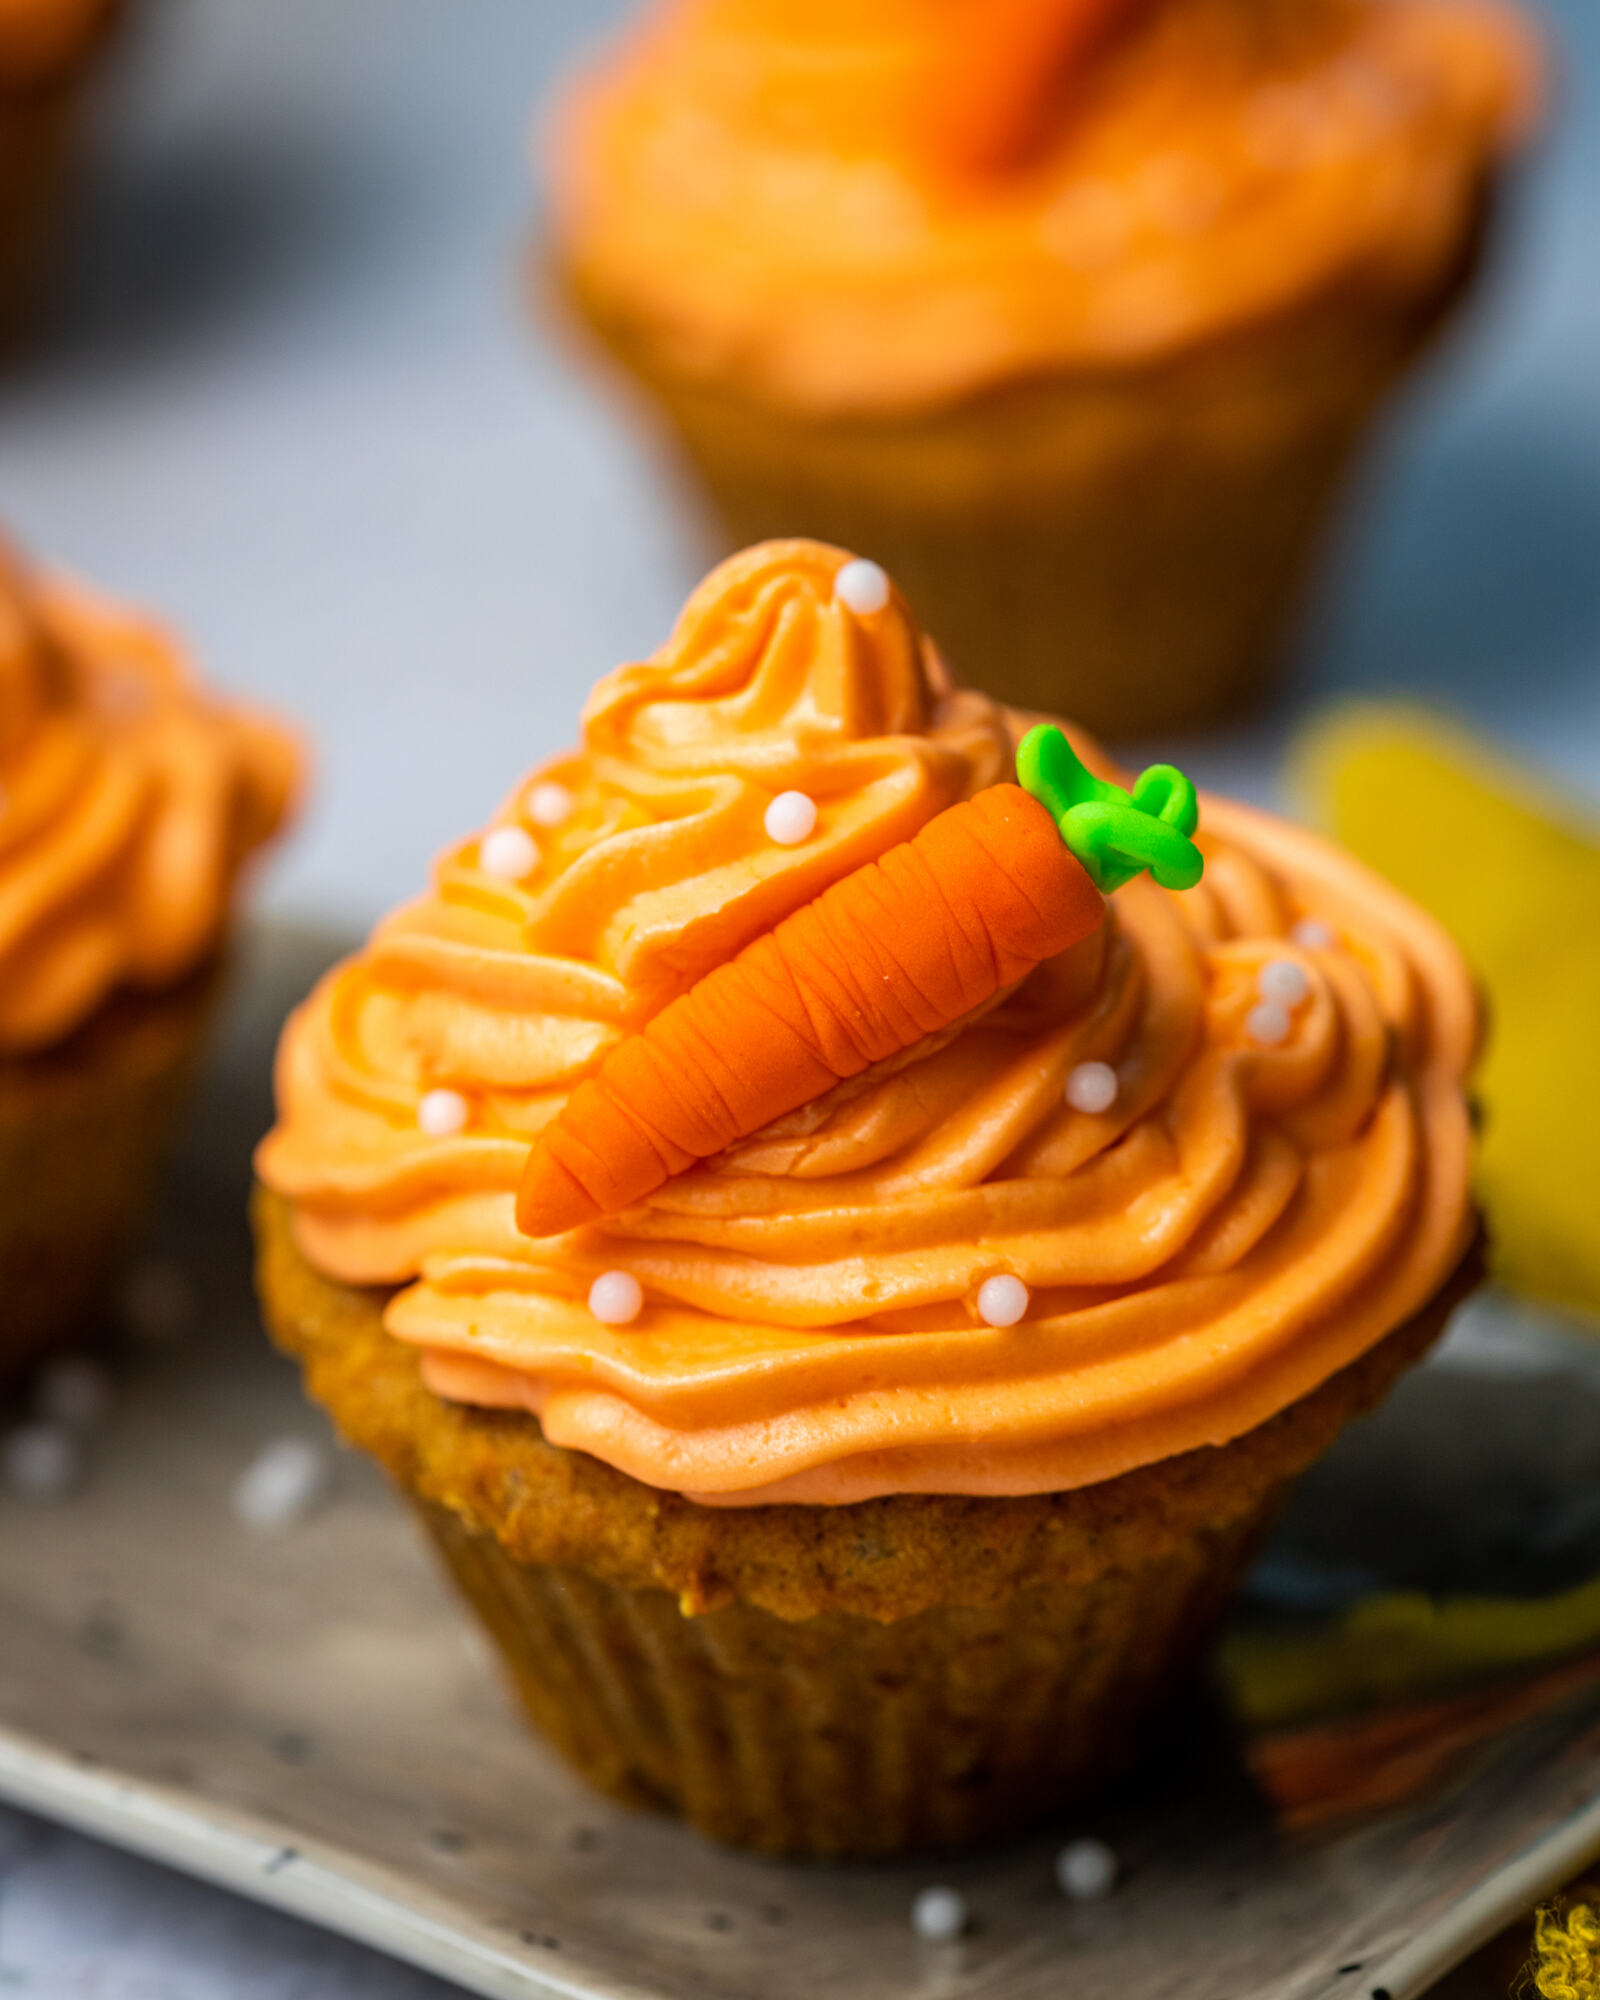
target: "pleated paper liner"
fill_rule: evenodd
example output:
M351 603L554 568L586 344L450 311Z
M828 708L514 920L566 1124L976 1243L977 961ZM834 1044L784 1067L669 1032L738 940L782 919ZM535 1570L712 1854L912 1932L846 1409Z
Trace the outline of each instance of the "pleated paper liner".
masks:
M1137 1753L1144 1723L1193 1666L1292 1479L1431 1342L1478 1268L1477 1246L1433 1305L1307 1397L1244 1437L1068 1494L986 1502L915 1495L839 1508L702 1509L546 1442L532 1417L445 1405L421 1385L416 1353L383 1333L384 1292L339 1285L316 1274L293 1245L287 1203L257 1195L258 1279L269 1326L349 1440L377 1455L418 1510L457 1583L490 1631L534 1725L603 1792L679 1813L712 1837L774 1853L836 1857L956 1848L1016 1833L1102 1783Z
M772 537L813 535L883 564L960 677L1021 708L1061 714L1108 738L1186 729L1230 716L1260 699L1283 663L1335 502L1379 408L1452 308L1479 261L1483 217L1436 284L1418 299L1385 301L1375 293L1320 297L1275 321L1242 328L1174 360L1040 376L912 416L812 418L662 368L642 335L613 321L559 269L545 279L645 393L711 500L730 550Z
M146 1210L163 1150L199 1055L221 982L220 959L175 988L156 995L118 994L62 1046L34 1055L0 1057L0 1382L48 1347L80 1333L99 1304Z

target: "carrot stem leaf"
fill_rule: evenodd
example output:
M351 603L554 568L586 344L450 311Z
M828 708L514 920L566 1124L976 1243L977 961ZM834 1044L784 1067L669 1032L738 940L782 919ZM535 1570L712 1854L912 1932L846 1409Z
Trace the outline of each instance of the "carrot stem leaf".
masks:
M1153 765L1141 773L1130 792L1089 772L1060 729L1046 725L1031 730L1019 746L1017 760L1018 783L1050 811L1063 840L1103 893L1109 895L1147 868L1159 885L1176 891L1193 887L1203 874L1203 858L1191 839L1198 825L1198 799L1193 784L1172 765Z

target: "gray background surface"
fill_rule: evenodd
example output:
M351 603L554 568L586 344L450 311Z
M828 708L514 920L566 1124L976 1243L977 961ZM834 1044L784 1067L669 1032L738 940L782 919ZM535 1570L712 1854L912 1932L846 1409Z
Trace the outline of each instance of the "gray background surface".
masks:
M524 313L522 259L535 208L525 163L532 105L548 79L619 12L615 0L152 0L112 83L63 312L47 343L0 384L0 516L38 553L169 615L217 682L280 702L309 726L321 764L314 808L264 885L271 906L358 926L419 885L437 848L481 820L522 769L572 737L579 703L596 674L657 644L700 564L693 536L659 471L566 353ZM1389 435L1281 706L1252 728L1162 748L1211 783L1272 800L1281 745L1297 714L1332 693L1379 689L1446 703L1589 799L1600 798L1600 23L1590 0L1563 0L1548 11L1565 48L1559 124L1510 204L1506 250L1480 310ZM297 2000L442 1992L438 1984L219 1894L0 1810L0 1991L71 2000Z

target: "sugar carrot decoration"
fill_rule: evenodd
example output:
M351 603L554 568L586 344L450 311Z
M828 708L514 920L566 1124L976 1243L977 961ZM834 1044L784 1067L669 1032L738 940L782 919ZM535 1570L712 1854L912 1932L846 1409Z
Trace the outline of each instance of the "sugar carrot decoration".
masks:
M1193 786L1170 766L1148 769L1129 794L1088 774L1058 729L1036 729L1019 747L1019 785L998 784L937 816L914 837L832 885L667 1006L646 1028L613 1048L533 1145L517 1196L517 1226L529 1236L548 1236L599 1219L646 1197L673 1176L981 1007L1036 966L1090 934L1104 918L1105 896L1147 866L1164 887L1189 888L1200 878L1202 861L1190 838L1198 818Z
M1077 70L1139 7L1143 0L966 0L962 23L919 111L928 156L934 167L964 175L1000 174L1026 164L1043 146L1064 90Z

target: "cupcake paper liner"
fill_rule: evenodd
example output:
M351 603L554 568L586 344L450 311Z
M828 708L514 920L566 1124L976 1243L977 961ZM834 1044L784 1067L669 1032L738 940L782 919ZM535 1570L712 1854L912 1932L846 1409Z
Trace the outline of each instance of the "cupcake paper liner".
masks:
M258 1282L269 1328L348 1439L380 1459L422 1520L457 1584L496 1641L522 1704L540 1732L598 1788L628 1803L674 1810L711 1837L769 1852L836 1858L950 1849L1020 1831L1084 1795L1136 1756L1146 1722L1193 1664L1290 1482L1429 1345L1482 1267L1476 1246L1432 1304L1318 1389L1245 1436L1070 1492L1005 1499L906 1494L834 1508L707 1509L546 1441L532 1416L446 1404L422 1386L418 1355L382 1330L387 1291L342 1285L317 1274L294 1245L289 1203L257 1191Z
M53 247L67 181L82 92L74 83L19 97L0 97L0 348L12 347L26 332L36 313Z
M145 1210L165 1142L199 1052L220 979L215 963L170 992L153 996L117 995L64 1045L35 1055L0 1058L0 1379L21 1369L42 1350L81 1331L99 1306Z
M1274 1490L1254 1513L1142 1563L1080 1584L1040 1585L996 1606L932 1608L888 1624L838 1611L795 1623L743 1603L687 1618L668 1591L621 1587L578 1568L519 1563L445 1507L423 1504L417 1509L456 1583L497 1642L521 1702L539 1731L597 1788L627 1804L672 1810L712 1839L769 1853L820 1858L863 1858L958 1849L1024 1829L1130 1763L1142 1721L1194 1661L1280 1497Z
M73 53L47 76L23 82L0 82L0 352L21 343L31 329L43 302L69 191L91 76L121 10L108 5Z
M813 535L884 564L960 677L1023 709L1063 713L1098 734L1116 737L1193 727L1248 706L1281 666L1333 505L1377 410L1463 289L1478 259L1482 216L1457 260L1423 298L1323 297L1273 323L1244 328L1172 361L1025 380L943 409L902 418L810 419L660 369L641 335L610 321L575 279L562 280L581 315L662 413L720 517L730 548L778 536Z

